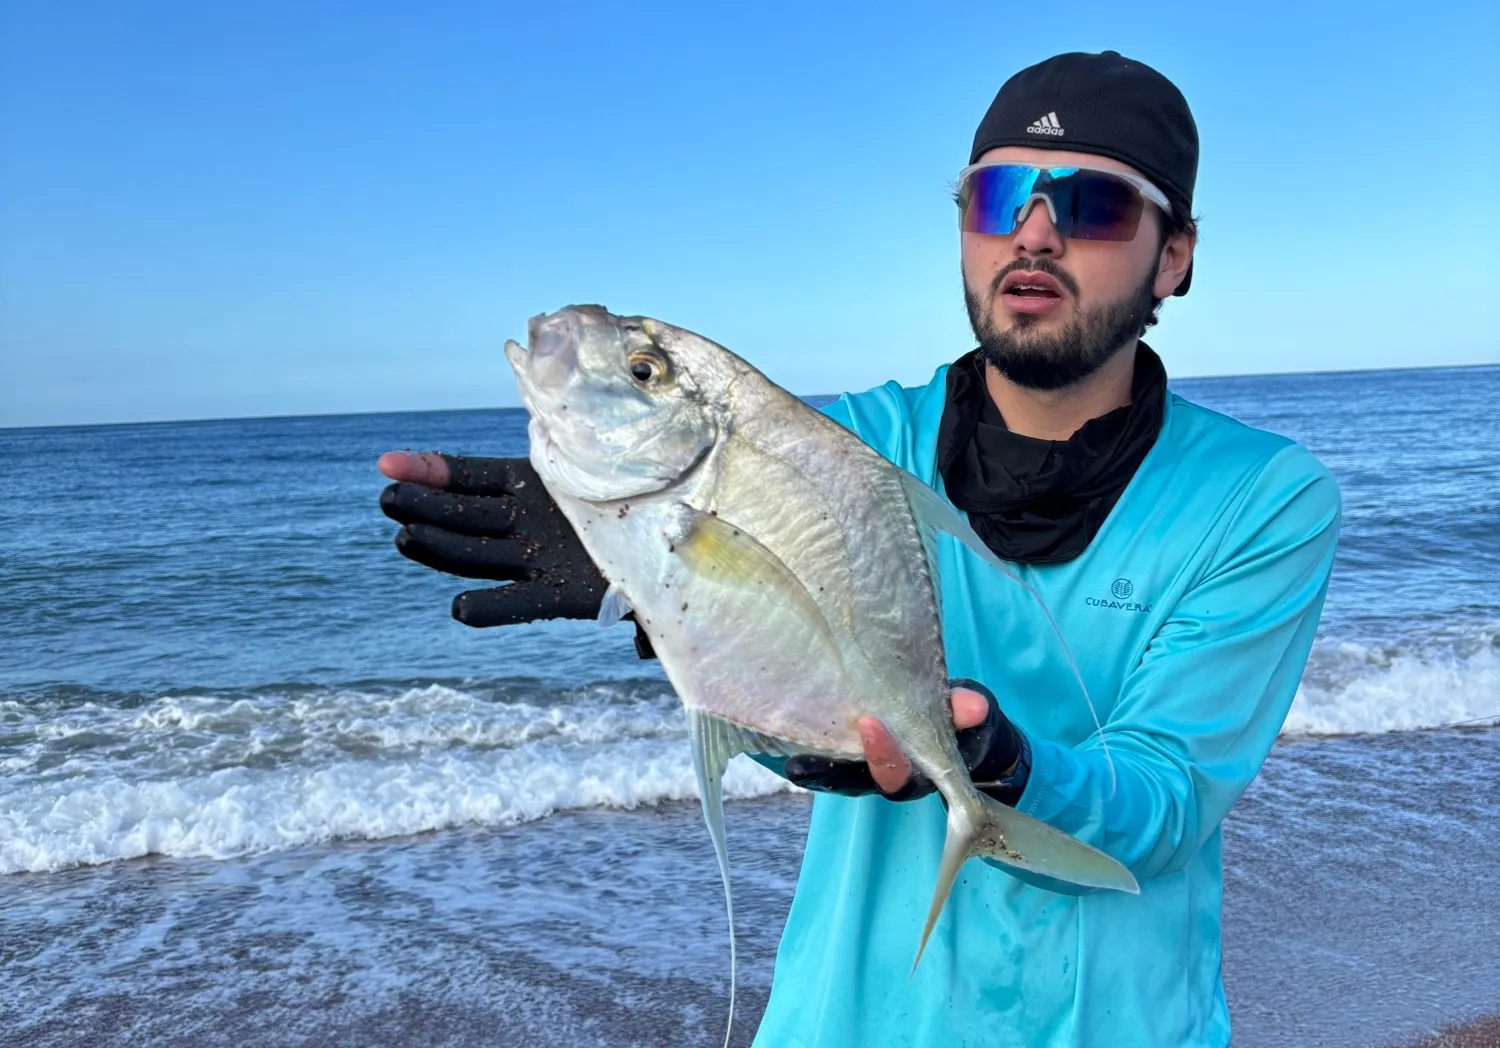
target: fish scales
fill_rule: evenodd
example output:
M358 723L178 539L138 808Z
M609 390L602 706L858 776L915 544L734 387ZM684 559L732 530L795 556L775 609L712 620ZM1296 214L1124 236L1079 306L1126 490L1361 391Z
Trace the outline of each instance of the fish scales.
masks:
M809 681L803 667L784 659L767 683L798 702L786 703L792 715L827 711L838 720L838 737L825 739L818 751L834 757L861 758L863 753L855 721L870 710L870 696L878 693L903 695L924 707L924 716L947 707L938 621L920 539L905 505L898 481L875 455L832 421L815 415L806 437L794 444L777 443L777 426L759 424L758 414L745 420L727 440L726 459L709 495L723 518L743 527L784 562L801 581L833 628L845 671L829 683ZM786 626L757 607L743 607L743 630L770 630L779 639ZM710 689L695 696L708 709L743 724L737 709L720 704ZM788 736L791 742L811 742L810 735ZM736 659L723 660L732 673Z

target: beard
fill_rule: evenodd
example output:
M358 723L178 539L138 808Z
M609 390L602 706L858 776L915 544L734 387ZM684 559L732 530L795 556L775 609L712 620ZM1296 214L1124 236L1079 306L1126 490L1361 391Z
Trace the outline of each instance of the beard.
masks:
M1058 390L1073 386L1090 377L1151 324L1160 301L1152 294L1155 272L1149 272L1145 281L1122 299L1084 309L1075 307L1075 315L1062 330L1050 335L1038 330L1042 318L1026 314L1015 315L1009 330L996 329L990 312L1004 277L1017 270L1048 273L1078 300L1076 280L1050 259L1043 257L1034 259L1018 259L1003 267L991 281L987 301L981 303L964 280L964 297L971 326L983 360L1016 385L1033 390Z

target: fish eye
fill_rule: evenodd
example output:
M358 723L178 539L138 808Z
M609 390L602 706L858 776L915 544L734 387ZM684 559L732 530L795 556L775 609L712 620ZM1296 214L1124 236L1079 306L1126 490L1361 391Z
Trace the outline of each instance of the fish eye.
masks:
M648 384L658 381L666 376L668 370L665 360L655 354L643 352L632 353L627 361L629 373L634 380L641 384Z

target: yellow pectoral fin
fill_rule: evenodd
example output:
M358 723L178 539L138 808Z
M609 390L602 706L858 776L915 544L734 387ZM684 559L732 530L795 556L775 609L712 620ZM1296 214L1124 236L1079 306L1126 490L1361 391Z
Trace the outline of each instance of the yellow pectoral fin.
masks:
M732 589L761 592L794 615L804 627L825 643L837 661L839 649L831 625L805 585L778 556L745 531L717 516L680 503L675 524L676 534L669 536L672 550L695 576Z

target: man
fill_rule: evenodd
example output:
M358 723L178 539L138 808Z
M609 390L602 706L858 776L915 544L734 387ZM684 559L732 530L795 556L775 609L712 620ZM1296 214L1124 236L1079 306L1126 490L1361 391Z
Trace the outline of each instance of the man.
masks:
M1082 700L1071 663L1031 598L952 543L939 560L948 667L966 686L954 692L954 719L975 781L996 797L1113 855L1139 878L1140 896L1090 891L972 861L965 867L915 974L907 974L941 848L945 812L876 721L861 722L868 764L790 758L781 771L817 790L799 884L779 950L771 996L757 1046L1227 1045L1230 1025L1219 976L1220 824L1271 749L1292 700L1321 611L1340 519L1336 485L1311 454L1286 439L1245 427L1168 393L1162 363L1140 339L1166 297L1188 291L1196 236L1190 208L1197 163L1197 132L1182 94L1149 66L1108 53L1060 55L1011 77L984 116L958 187L964 293L978 346L918 388L883 387L841 399L826 410L883 454L943 491L993 550L1015 564L1055 617L1103 725ZM456 574L521 581L457 598L453 614L476 626L555 616L593 617L604 585L523 462L387 455L385 511L404 524L397 544L408 557Z

